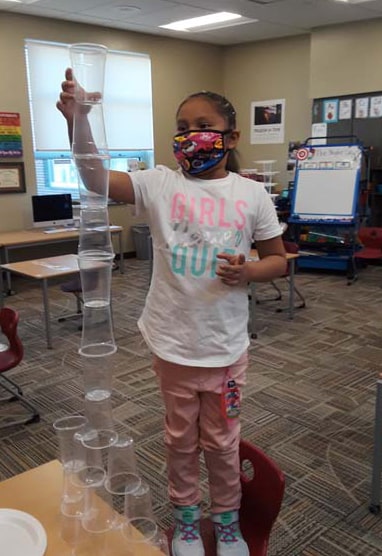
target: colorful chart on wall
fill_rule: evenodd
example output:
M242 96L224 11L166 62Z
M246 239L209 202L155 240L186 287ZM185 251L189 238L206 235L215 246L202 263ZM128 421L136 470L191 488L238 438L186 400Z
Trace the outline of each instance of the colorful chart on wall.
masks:
M0 157L5 157L9 158L20 157L23 155L22 144L21 130L20 117L20 113L0 112Z
M296 152L297 165L292 204L291 219L351 221L356 215L362 158L362 149L360 145L304 145Z

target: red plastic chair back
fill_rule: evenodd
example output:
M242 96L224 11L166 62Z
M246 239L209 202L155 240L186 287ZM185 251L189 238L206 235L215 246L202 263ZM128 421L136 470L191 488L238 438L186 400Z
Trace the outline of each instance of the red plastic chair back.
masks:
M359 231L359 239L363 246L354 254L355 259L362 259L367 262L369 260L382 260L382 228L378 227L361 227Z
M240 522L243 535L249 546L251 556L266 556L271 530L279 513L284 495L285 483L284 475L277 465L262 450L246 441L240 440L240 458L242 469L248 461L253 470L253 477L249 478L243 471L241 475L242 489L242 498L240 514Z
M249 547L250 556L266 556L272 527L279 513L285 489L285 479L283 473L273 461L261 450L249 442L240 440L240 451L242 495L240 514L240 524L242 533ZM205 551L205 556L216 556L216 543L212 524L210 519L202 519L201 524L201 529ZM173 527L167 531L170 547L173 531ZM249 471L243 472L243 466L246 470L248 465L252 468L253 476L249 477Z
M23 346L17 332L17 327L19 319L18 313L12 309L7 307L0 309L0 326L2 333L7 339L9 344L8 349L0 352L0 373L4 372L18 365L22 359L24 354Z
M364 247L369 248L378 249L382 251L382 227L361 227L358 234L360 241Z

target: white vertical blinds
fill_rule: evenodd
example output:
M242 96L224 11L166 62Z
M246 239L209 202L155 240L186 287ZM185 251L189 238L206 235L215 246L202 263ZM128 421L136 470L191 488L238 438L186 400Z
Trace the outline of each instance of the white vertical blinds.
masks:
M104 112L107 140L109 149L123 150L127 149L140 150L153 149L152 89L151 84L151 65L149 55L115 51L109 51L107 55L105 78ZM70 149L65 120L56 108L56 104L66 68L70 66L69 45L25 39L25 44L29 94L34 144L35 151L57 151Z

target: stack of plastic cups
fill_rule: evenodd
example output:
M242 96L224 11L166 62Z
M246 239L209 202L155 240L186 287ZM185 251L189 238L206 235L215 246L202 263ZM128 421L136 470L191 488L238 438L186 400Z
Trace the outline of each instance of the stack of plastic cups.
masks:
M143 554L165 554L166 540L158 530L152 513L150 489L146 483L142 482L136 467L133 439L115 434L111 403L112 383L112 366L109 359L117 350L114 338L111 307L111 285L112 265L114 257L108 218L109 157L103 115L103 96L105 68L107 49L102 45L80 43L71 45L70 54L75 84L75 109L73 131L72 155L78 172L81 207L80 218L80 235L78 255L84 304L81 345L79 351L83 358L85 401L85 410L87 429L81 436L79 452L81 461L79 465L70 467L70 483L63 495L70 493L69 486L76 494L81 493L81 524L85 532L99 539L90 546L104 556L126 554L137 544L144 550ZM76 526L77 522L72 522L70 528L66 521L63 533L75 550L79 535ZM113 532L118 535L110 550L100 539L115 538L108 535ZM73 506L71 513L77 509Z
M111 364L103 359L115 353L117 348L114 339L111 306L111 278L114 255L109 226L108 207L109 171L110 159L106 138L103 109L103 100L104 80L107 48L101 45L81 43L71 45L70 50L71 63L75 82L75 108L73 132L72 154L78 172L81 207L80 218L79 263L84 302L81 346L79 352L84 358L85 412L92 426L96 428L108 428L112 427L111 393L112 387Z

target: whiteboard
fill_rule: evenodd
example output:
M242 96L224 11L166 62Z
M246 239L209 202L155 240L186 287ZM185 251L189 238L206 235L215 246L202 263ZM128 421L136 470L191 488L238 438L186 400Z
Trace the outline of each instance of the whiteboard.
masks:
M353 216L354 192L357 176L357 170L304 170L299 173L298 188L296 192L294 212L300 216L321 217L321 216L336 217L348 217Z
M309 156L309 160L299 162L295 178L294 193L292 212L292 216L309 219L349 219L354 217L357 209L358 189L360 176L361 152L360 146L347 146L345 151L343 146L320 147L316 146L312 150L313 154Z

